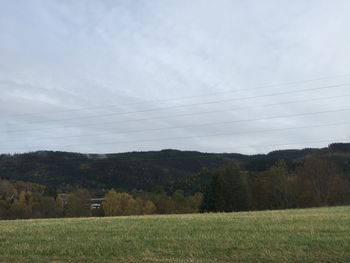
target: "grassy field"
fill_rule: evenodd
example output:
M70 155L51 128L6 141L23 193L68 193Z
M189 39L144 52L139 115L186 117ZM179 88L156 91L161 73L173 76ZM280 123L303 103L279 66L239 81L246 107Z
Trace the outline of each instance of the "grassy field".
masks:
M0 221L0 262L350 262L350 207L329 208L277 211L218 214L155 216L107 218L32 220Z

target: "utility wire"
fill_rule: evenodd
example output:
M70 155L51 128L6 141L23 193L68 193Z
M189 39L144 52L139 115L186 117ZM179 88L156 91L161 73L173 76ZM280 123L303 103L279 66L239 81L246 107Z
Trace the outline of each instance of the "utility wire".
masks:
M343 84L307 89L276 93L259 96L230 99L215 101L204 102L200 103L171 106L172 107L186 107L209 104L218 103L229 101L250 99L254 98L274 96L294 93L315 90L337 87L346 86L350 85L348 82ZM225 122L206 123L193 125L189 125L176 127L177 126L168 127L156 128L141 130L132 130L117 132L112 132L108 134L119 134L150 131L171 129L175 129L204 126L224 124L239 122L250 121L255 121L278 118L282 118L284 116L280 115L267 118L259 119L238 120ZM219 112L229 111L247 108L266 107L270 106L281 105L305 101L312 101L324 99L329 99L339 97L350 96L350 95L343 95L331 97L314 99L307 100L291 101L283 103L267 104L258 106L248 107L240 107L232 109L226 110L220 110L201 112L189 113L170 116L171 117L182 116L189 116L196 115ZM292 115L286 115L285 117L301 116L308 115L319 114L342 111L346 111L350 109L340 109L336 110L319 112L307 113ZM61 136L51 137L54 139L60 138L79 137L87 137L92 136L107 135L107 132L103 134L88 134L76 136ZM121 143L139 142L146 141L153 141L155 140L140 140L136 141L116 142L112 144ZM118 114L118 115L135 113L137 112L117 112L112 115ZM168 107L164 108L147 109L146 111L154 111L169 108ZM164 138L158 139L155 141L161 140L166 140L179 139L179 137L174 138ZM93 116L88 116L84 118L94 118L103 116L107 115L97 115ZM166 118L170 118L165 116L163 117L147 118L142 120ZM66 146L57 146L60 147L64 147L83 146L81 145L70 145ZM252 131L247 133L263 132L267 132L268 130L262 131ZM125 122L134 121L139 121L140 119L136 120L125 120ZM66 120L80 119L81 118L61 119ZM204 136L192 136L191 138L203 137ZM48 120L49 122L54 121L61 121L60 120ZM100 144L84 144L87 145L101 145ZM207 135L205 137L214 136L216 135ZM293 129L303 128L304 127L297 127ZM224 134L218 134L219 137ZM338 125L345 125L344 124L337 124ZM119 123L117 122L110 122L113 123ZM96 123L99 125L102 123ZM323 124L322 127L326 127ZM292 129L294 128L286 128L288 129ZM17 130L12 132L18 132ZM38 123L43 123L41 122L35 122ZM335 124L331 124L334 126Z
M231 132L229 133L219 133L207 135L186 136L172 137L161 138L153 139L130 140L128 141L113 141L100 143L96 143L90 144L91 143L86 144L82 144L58 146L52 146L55 147L60 147L67 148L81 146L105 145L116 144L120 144L142 142L147 142L162 141L190 139L203 138L212 137L223 136L238 135L236 134ZM239 134L254 133L260 133L258 131L254 131L250 132L243 132ZM267 133L267 130L262 131ZM300 128L304 128L302 127L297 127ZM315 126L318 127L320 126Z
M137 111L121 112L117 112L106 114L95 115L91 116L77 117L59 119L51 120L47 120L25 123L28 124L36 124L54 122L74 120L89 119L99 118L104 117L120 115L124 115L136 113L141 113L158 111L171 109L189 107L202 105L219 104L217 103L230 102L244 100L258 98L262 98L274 96L291 94L296 93L326 89L349 86L350 83L345 83L343 84L335 85L304 89L284 92L280 92L276 93L262 95L246 97L226 99L214 101L205 102L201 102L193 104L187 104L171 106L159 108L155 108Z
M128 122L132 122L136 121L138 122L148 120L167 119L175 117L184 116L188 116L208 114L223 112L230 112L235 110L248 109L268 107L291 104L295 103L304 102L316 101L323 100L328 100L338 98L350 97L350 94L341 95L329 97L325 97L310 99L289 101L281 103L276 103L260 105L241 107L227 109L210 111L199 112L180 114L175 115L165 116L150 118L136 119L121 121L111 122L114 124ZM37 138L37 140L48 139L55 139L77 137L85 137L98 136L114 134L121 134L130 132L128 131L109 131L111 132L99 133L95 133L75 135L69 135L50 137L43 137ZM10 131L13 132L24 132L29 130L20 130L18 131ZM9 140L4 140L0 142L8 141ZM139 129L136 131L144 131ZM106 123L110 125L110 122ZM97 124L93 124L94 127Z
M90 107L83 107L76 109L72 109L57 111L53 111L45 112L45 114L65 113L77 111L93 110L100 109L105 109L113 107L124 106L134 106L138 105L154 103L159 102L167 102L188 99L198 98L212 96L216 95L234 93L241 92L258 90L263 89L277 87L281 87L302 84L319 81L323 80L327 80L348 77L350 76L350 74L340 74L338 75L330 76L314 78L282 83L276 84L272 84L264 85L246 89L230 90L209 93L198 95L177 97L164 99L149 100L140 102L123 104L118 104L102 105ZM35 113L28 113L16 114L8 115L8 117L31 116L39 116L43 114L42 112L37 112Z
M115 141L96 143L89 143L69 145L55 145L49 147L60 148L67 148L83 146L89 146L112 145L117 144L134 143L160 141L178 140L189 139L205 138L209 137L226 136L238 135L243 134L261 133L270 132L283 131L297 129L315 128L328 127L335 126L350 125L350 122L343 122L339 123L327 124L316 125L304 126L292 127L282 128L270 129L258 130L239 132L218 133L206 135L188 136L171 137L152 139L139 140L119 141ZM346 110L350 110L350 107L349 109Z
M179 126L162 127L158 128L143 129L129 130L116 132L100 133L89 134L77 135L55 136L51 137L45 137L37 138L37 140L50 139L74 138L91 137L96 136L111 135L124 134L137 133L141 133L153 131L180 129L197 127L201 127L217 125L229 124L246 122L250 122L266 120L285 118L294 117L306 116L333 113L341 112L350 110L350 108L345 108L343 109L330 110L324 111L320 111L303 113L284 115L280 115L268 117L260 118L243 119L226 121L215 122L211 122L198 124L194 124ZM6 140L7 143L10 140Z
M126 120L114 121L94 123L82 124L78 127L86 127L100 125L98 126L109 124L114 124L134 122L138 122L150 120L158 120L179 117L202 115L215 113L230 112L238 110L248 109L261 108L277 106L285 105L303 102L308 102L324 100L329 100L333 99L340 98L350 97L350 94L345 94L341 95L316 98L288 101L280 103L273 103L267 104L237 107L225 109L214 110L189 113L170 115L166 116L162 116L147 118L132 119ZM9 133L17 133L34 131L38 131L48 129L54 129L51 127L46 127L48 128L26 129L16 130L12 130L6 131ZM67 128L72 127L71 125L67 125L58 128ZM94 135L104 135L102 134L91 134L92 137ZM81 135L82 137L86 135ZM108 132L107 134L112 132ZM74 135L71 137L75 137ZM87 135L85 136L89 136L91 135Z

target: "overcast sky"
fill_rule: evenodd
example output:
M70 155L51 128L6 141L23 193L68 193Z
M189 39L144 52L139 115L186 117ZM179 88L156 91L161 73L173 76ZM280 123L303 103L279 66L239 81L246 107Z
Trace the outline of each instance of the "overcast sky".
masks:
M189 0L180 1L94 0L57 1L51 0L0 0L0 152L9 153L39 150L56 150L103 153L164 149L169 148L218 152L264 153L276 148L320 147L335 141L350 141L350 0L279 1Z

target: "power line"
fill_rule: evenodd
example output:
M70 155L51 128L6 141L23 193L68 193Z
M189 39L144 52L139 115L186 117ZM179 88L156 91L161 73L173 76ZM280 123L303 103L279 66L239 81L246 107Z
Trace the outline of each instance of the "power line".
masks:
M246 109L261 108L277 106L285 105L303 102L307 102L325 100L329 100L339 98L350 97L350 94L345 94L341 95L316 98L288 101L280 103L274 103L258 105L248 106L236 107L227 109L223 109L207 111L188 113L171 115L165 116L146 118L132 119L128 120L114 121L94 123L82 124L78 127L84 127L109 124L115 124L133 122L138 122L150 120L154 120L167 119L177 117L181 117L201 115L207 114L227 112L238 110ZM28 132L33 131L37 131L49 129L54 129L51 127L45 128L29 129L15 130L11 130L7 132L13 133ZM70 124L59 128L65 128L72 127ZM97 135L104 135L102 134L94 134ZM90 135L93 136L93 134ZM84 136L86 135L81 135Z
M257 133L271 131L279 131L296 129L301 128L306 128L311 127L309 126L302 126L300 127L282 128L278 129L262 130L253 131L249 131L237 133L232 133L232 135L244 134L253 133ZM350 124L350 122L348 123L341 123L326 125L321 125L311 126L312 127L321 127L336 126L341 125ZM72 137L74 136L62 136L58 137L48 138L49 139L54 139L63 138ZM130 131L125 131L127 132L117 133L111 133L114 134L127 134L132 132ZM182 127L176 127L176 129L180 128L184 128ZM89 136L94 136L92 135L86 135ZM206 124L205 126L209 125L209 124ZM98 136L101 135L101 134L96 135ZM225 124L227 123L229 122L225 122ZM145 130L141 131L144 132ZM213 125L214 124L210 124L211 125ZM104 134L102 134L102 135L106 135ZM135 132L137 131L132 131ZM202 125L204 126L204 124ZM80 139L80 136L79 137Z
M179 108L190 107L202 105L216 104L225 102L229 102L259 98L262 98L274 96L284 95L303 92L308 91L312 91L331 88L349 86L350 83L345 83L343 84L335 85L304 89L294 91L280 92L270 94L253 96L237 98L224 99L220 100L205 102L194 103L190 104L176 105L158 108L147 109L138 111L120 112L115 112L106 114L102 114L90 116L78 117L68 118L49 120L40 121L25 123L28 124L32 124L52 122L72 120L80 119L90 119L104 117L108 116L125 115L137 113L141 113L157 111L164 110Z
M128 143L143 142L164 141L173 140L192 139L201 138L212 137L232 135L238 135L238 133L234 133L230 132L231 133L219 133L207 135L185 136L174 137L160 138L155 139L137 140L122 141L112 142L97 143L91 144L81 144L73 145L55 146L52 147L65 147L63 148L69 147L86 146L99 145L120 144ZM243 132L239 134L253 133L265 132L269 132L273 131L272 130L254 131ZM284 129L275 129L275 131L282 130ZM319 124L318 126L314 126L316 127L320 127ZM304 127L297 127L300 128L306 128ZM340 124L335 125L336 126ZM334 125L329 125L332 126ZM325 127L327 126L322 126Z
M289 94L324 89L349 86L350 83L344 83L342 84L304 89L285 92L281 92L256 96L239 98L235 98L205 102L172 106L142 110L143 111L121 112L116 112L107 114L64 119L39 121L34 123L56 122L69 120L93 118L136 113L164 110L172 108L181 108L194 106L220 103L224 102L244 100ZM289 115L281 115L264 118L248 119L218 122L189 125L155 128L139 130L129 130L117 132L94 134L60 136L45 138L43 139L53 139L75 137L84 137L114 134L122 134L144 132L162 130L177 129L215 125L263 120L270 119L301 116L329 113L350 110L347 107L346 109L342 109L318 112L305 113ZM243 109L265 107L275 106L308 101L326 100L330 99L350 96L346 94L344 95L340 95L329 97L300 100L290 101L282 103L276 103L253 106L245 106L228 109L199 112L179 114L175 115L139 119L123 120L115 122L111 122L77 125L80 126L88 126L105 124L110 123L117 123L137 121L168 118L180 116L191 116L212 113L223 112ZM148 140L142 140L118 142L114 142L90 144L51 146L52 147L70 147L90 145L115 144L122 143L142 142L165 140L185 139L185 137L172 137L170 138L164 138ZM317 127L324 127L342 125L348 125L348 123L339 123L335 124L331 124L323 125L294 127L286 128L243 132L246 133L254 133L298 129ZM192 138L219 136L223 136L226 134L211 134L213 135L195 136L187 137L187 139ZM56 129L50 126L51 128L33 129L31 130L37 130ZM11 132L17 132L32 131L30 130L19 130L15 131L8 131ZM59 128L74 127L70 125L61 127ZM239 134L241 133L231 133L225 135L232 135Z
M346 94L342 95L329 97L300 100L290 101L282 103L277 103L260 105L244 107L240 107L228 109L220 110L208 111L191 113L174 115L160 117L131 120L113 122L113 124L127 122L140 121L158 119L167 119L180 116L188 116L199 115L222 112L231 112L229 111L251 108L257 108L274 106L283 105L301 102L310 101L327 100L331 99L338 98L350 97L350 94ZM100 133L96 133L77 135L56 136L54 137L41 137L40 140L45 139L53 139L77 137L85 137L96 136L116 134L122 134L131 132L129 131L123 131L119 132L115 131L109 131L111 132ZM144 131L138 129L137 131L139 132ZM16 132L20 132L21 130L19 131L14 131Z
M168 130L188 128L198 127L202 127L215 125L230 124L234 123L251 122L256 121L276 119L293 117L306 116L323 114L341 112L350 110L350 108L343 109L332 110L312 112L294 114L284 115L280 115L262 118L243 119L237 120L226 121L214 122L203 123L199 124L195 124L179 126L164 127L158 128L145 129L129 130L117 132L99 133L92 134L74 135L61 136L47 137L48 138L42 137L38 140L46 139L50 139L71 138L76 138L96 136L106 135L125 134L136 133L140 133L152 131Z
M71 109L67 110L55 111L46 112L46 114L59 113L64 113L78 111L89 110L104 109L113 107L124 106L129 106L147 104L158 102L166 102L180 100L205 97L216 95L223 94L235 93L245 91L250 91L264 89L274 87L279 87L288 86L313 82L323 80L327 80L340 78L349 77L350 74L340 74L338 75L330 76L314 78L310 79L299 80L290 82L276 84L272 84L264 85L246 89L230 90L208 93L199 95L187 96L173 98L163 99L149 100L135 103L119 104L102 105L98 106L88 107L84 107L77 109ZM15 114L9 115L10 117L29 116L39 116L43 114L42 112L37 112L35 113L29 113Z
M145 142L162 141L175 140L192 139L212 137L223 136L228 136L244 134L261 133L269 132L284 131L296 129L319 128L324 127L339 126L350 125L350 122L342 122L340 123L327 124L315 125L303 126L293 127L281 128L271 129L257 130L240 132L218 133L206 135L187 136L171 137L152 139L140 140L118 141L114 141L98 143L74 144L76 145L56 145L50 147L59 148L66 148L82 146L92 146L120 144L128 143ZM349 109L346 110L350 110L350 107Z
M136 113L141 113L157 111L171 109L189 107L202 105L219 104L217 103L230 102L258 98L262 98L267 97L297 93L308 91L312 91L332 88L349 86L350 83L345 83L343 84L335 85L304 89L292 91L282 92L275 93L262 95L254 96L239 98L235 98L213 101L207 102L203 102L192 104L187 104L157 108L150 109L137 111L121 112L117 112L106 114L97 115L80 117L66 118L61 119L49 120L40 121L25 123L28 124L37 124L42 123L55 122L73 120L89 119L105 117L109 116L124 115ZM50 127L46 129L51 129ZM72 126L67 126L70 127Z

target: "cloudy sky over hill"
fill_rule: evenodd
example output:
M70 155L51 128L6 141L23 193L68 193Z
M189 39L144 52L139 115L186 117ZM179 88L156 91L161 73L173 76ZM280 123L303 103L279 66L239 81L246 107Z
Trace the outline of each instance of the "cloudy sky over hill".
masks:
M201 0L185 1L46 1L24 0L20 1L0 1L0 152L19 152L37 150L60 150L104 153L172 148L191 150L253 153L264 152L277 148L294 148L323 146L335 141L350 141L350 33L350 1L325 1L205 1Z

